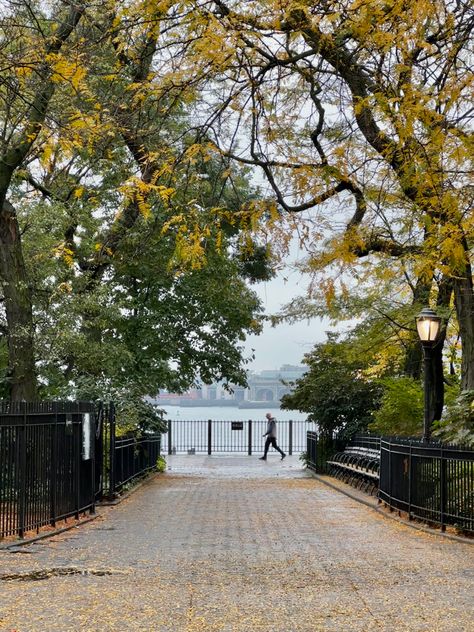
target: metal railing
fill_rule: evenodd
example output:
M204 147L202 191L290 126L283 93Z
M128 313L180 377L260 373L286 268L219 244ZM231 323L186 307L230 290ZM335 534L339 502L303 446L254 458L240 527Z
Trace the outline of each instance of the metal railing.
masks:
M95 496L95 468L94 447L95 431L94 408L90 403L63 402L13 403L0 401L0 538L12 535L24 536L25 532L48 524L55 525L56 521L72 516L79 518L79 514L86 511L94 512Z
M94 512L96 501L106 496L115 496L127 483L156 467L160 451L160 435L116 436L115 410L113 404L105 407L83 402L57 402L13 403L0 401L0 539L15 535L22 537L28 532L73 516L77 519L86 511Z
M406 512L409 518L414 518L439 526L444 530L448 524L462 531L474 532L474 450L456 446L444 445L434 442L423 442L419 439L360 436L353 438L350 444L376 450L380 449L380 462L378 498L390 508ZM327 463L335 453L344 448L344 444L336 438L319 438L316 432L307 432L307 453L308 467L316 472L328 473Z
M307 464L309 468L318 473L325 474L329 471L328 463L336 452L343 450L347 442L338 438L337 435L328 436L318 435L316 431L308 431L307 435L306 452Z
M265 439L262 435L266 432L267 422L263 420L226 421L202 420L167 420L168 432L162 435L162 451L170 454L186 452L190 454L243 453L250 455L257 453L263 453ZM277 441L282 450L288 454L299 453L306 449L306 432L312 426L311 422L301 420L279 421L277 423L278 437Z
M161 434L150 434L128 433L124 435L118 435L116 420L116 413L114 404L110 403L107 407L102 409L100 417L100 447L98 451L102 452L100 496L112 498L122 491L124 486L139 477L156 468L157 462L160 455L161 443Z
M379 498L392 508L406 512L410 518L420 519L438 525L444 530L447 525L452 525L461 530L474 532L474 451L462 447L395 438L381 440L381 456Z

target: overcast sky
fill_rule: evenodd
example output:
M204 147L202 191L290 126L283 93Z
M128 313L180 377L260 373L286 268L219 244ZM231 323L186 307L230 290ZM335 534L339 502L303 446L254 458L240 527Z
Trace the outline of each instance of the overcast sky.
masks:
M278 368L283 364L300 365L304 354L312 349L315 343L320 342L325 339L325 332L331 328L327 322L322 322L318 319L309 322L305 321L294 324L282 324L275 327L266 324L261 336L249 336L245 346L249 356L251 349L255 349L255 360L246 367L253 371ZM291 299L304 293L306 280L299 273L286 270L270 282L256 284L253 288L262 300L266 313L271 314L277 312L281 306L291 301Z
M250 370L257 372L267 369L277 369L284 364L301 365L304 354L310 351L316 343L323 341L327 337L325 332L333 329L328 322L315 319L308 322L307 320L293 324L282 324L275 327L265 324L263 331L259 336L249 336L245 344L246 355L250 356L254 348L255 359L245 367ZM256 284L251 287L258 295L262 301L265 312L268 316L275 313L284 305L288 303L294 298L303 295L310 279L294 269L294 264L308 255L301 251L295 236L289 247L288 266L269 282ZM254 184L260 187L262 191L270 197L274 194L259 170L255 170L252 176Z

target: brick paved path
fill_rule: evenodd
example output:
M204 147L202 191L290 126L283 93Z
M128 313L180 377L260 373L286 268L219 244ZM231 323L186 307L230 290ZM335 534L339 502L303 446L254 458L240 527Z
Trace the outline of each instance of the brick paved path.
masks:
M101 511L101 518L74 531L10 552L0 551L0 629L20 632L85 630L90 631L229 632L368 631L474 631L474 547L417 531L392 521L306 475L294 456L281 463L275 456L265 464L253 457L221 458L170 457L171 470L148 483L121 504ZM17 579L5 580L6 574L17 574ZM32 581L33 572L46 579Z

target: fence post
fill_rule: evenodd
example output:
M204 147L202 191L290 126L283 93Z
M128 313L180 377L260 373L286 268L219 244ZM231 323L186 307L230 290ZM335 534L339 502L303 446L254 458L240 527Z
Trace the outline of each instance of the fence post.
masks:
M110 434L109 439L109 496L112 497L115 491L115 486L116 484L115 477L115 414L114 403L110 401L108 414L109 418L109 430Z
M26 508L26 441L27 425L26 402L21 402L21 408L23 412L23 424L18 428L19 450L19 497L18 520L18 533L20 538L24 538L25 530Z
M168 435L168 455L171 455L172 453L172 421L170 420L167 421L168 429L167 433Z
M409 478L408 485L409 483L408 492L408 520L412 519L411 513L412 497L412 445L412 441L410 441L409 450L409 455L408 468Z
M95 514L96 500L96 466L97 468L96 459L96 434L97 430L96 421L96 414L97 410L95 405L93 411L89 411L90 419L89 423L90 435L89 442L90 448L91 466L91 499L92 503L89 512L91 514Z
M56 522L57 506L57 501L56 497L57 493L57 450L58 406L57 402L54 402L54 410L55 414L54 419L54 426L52 431L51 460L50 468L51 476L51 489L50 487L51 495L50 524L55 527Z
M289 420L289 446L288 451L289 455L292 455L293 447L293 421L291 420Z
M391 512L393 511L392 506L392 462L391 455L392 451L391 446L391 440L388 440L387 444L389 448L388 453L388 480L389 496L390 500L389 505L389 511Z
M446 530L445 519L446 510L447 494L447 478L446 473L447 465L447 461L445 457L443 448L441 445L440 450L440 514L440 518L441 530L444 531Z
M252 421L250 418L248 421L248 455L251 456L252 454Z
M212 455L212 421L210 418L208 421L208 426L207 439L208 447L207 451L208 455Z
M74 416L72 428L73 430L73 436L75 459L76 476L75 477L75 489L76 487L75 500L76 508L75 517L79 521L80 499L81 461L82 455L82 423L76 423L76 432L74 435ZM79 410L79 404L77 404L77 409ZM79 418L79 411L76 416Z

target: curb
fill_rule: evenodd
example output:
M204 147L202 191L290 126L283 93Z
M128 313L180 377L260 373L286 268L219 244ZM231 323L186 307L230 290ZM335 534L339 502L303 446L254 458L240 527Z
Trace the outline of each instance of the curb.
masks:
M35 536L31 538L15 541L10 543L0 544L0 551L27 545L46 538L53 537L64 532L77 528L94 520L98 518L100 514L94 514L94 515L70 525L51 531Z
M474 540L432 529L424 526L401 518L384 511L375 504L356 495L347 490L341 488L326 480L311 470L309 470L314 478L325 485L370 508L384 517L395 521L401 524L416 530L422 531L428 534L456 541L465 544L474 545Z

